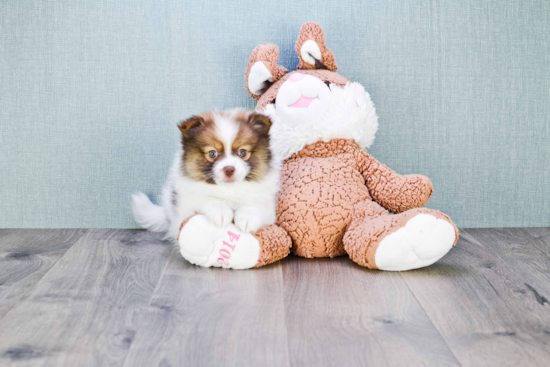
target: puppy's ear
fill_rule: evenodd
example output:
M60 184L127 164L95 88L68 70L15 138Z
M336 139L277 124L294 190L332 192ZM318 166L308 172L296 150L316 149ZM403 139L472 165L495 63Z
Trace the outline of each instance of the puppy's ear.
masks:
M205 122L204 118L200 116L195 115L186 120L181 122L178 126L183 136L186 137L195 129L200 126L203 126Z
M266 116L261 114L256 113L252 113L249 118L248 120L248 124L252 126L253 128L261 134L264 135L268 134L269 131L272 124L271 120Z

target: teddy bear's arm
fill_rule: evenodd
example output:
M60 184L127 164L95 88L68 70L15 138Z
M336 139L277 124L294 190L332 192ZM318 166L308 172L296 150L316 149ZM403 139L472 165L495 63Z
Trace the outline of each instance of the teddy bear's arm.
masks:
M408 175L400 175L395 172L362 150L361 158L359 156L360 168L367 187L373 199L382 206L391 212L396 213L400 213L413 208L418 208L424 206L430 197L433 191L433 187L431 181L426 176L414 174Z

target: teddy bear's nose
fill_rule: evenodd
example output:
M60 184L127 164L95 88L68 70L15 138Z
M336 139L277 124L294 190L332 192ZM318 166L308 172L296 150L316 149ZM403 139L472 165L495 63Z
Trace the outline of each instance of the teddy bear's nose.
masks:
M293 82L297 82L304 78L305 76L304 74L298 73L294 73L289 77L289 81Z

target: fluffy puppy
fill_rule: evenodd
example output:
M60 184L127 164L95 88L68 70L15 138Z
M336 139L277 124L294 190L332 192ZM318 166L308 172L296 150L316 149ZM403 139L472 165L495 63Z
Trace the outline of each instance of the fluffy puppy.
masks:
M161 206L153 204L145 194L139 193L132 196L132 205L135 219L144 227L154 231L166 231L168 238L177 239L181 222L196 213L203 214L215 225L225 226L233 222L241 231L252 233L264 225L273 224L276 218L276 194L279 188L279 166L273 162L270 147L269 131L272 123L269 118L261 114L236 109L224 112L203 113L192 117L180 123L179 128L182 135L182 143L171 168L167 182L162 191Z

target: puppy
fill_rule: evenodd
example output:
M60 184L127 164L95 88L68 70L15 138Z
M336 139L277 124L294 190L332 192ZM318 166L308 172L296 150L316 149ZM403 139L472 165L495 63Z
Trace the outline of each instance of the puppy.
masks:
M263 226L274 223L276 218L276 196L279 186L279 170L272 158L269 134L271 123L269 118L261 114L236 109L224 112L205 113L194 116L178 124L182 135L181 146L172 165L167 182L162 191L161 206L153 204L145 194L139 193L132 196L132 206L135 219L144 227L154 231L167 231L167 237L176 240L182 221L197 213L203 214L216 226L225 226L233 222L243 232L253 233Z

